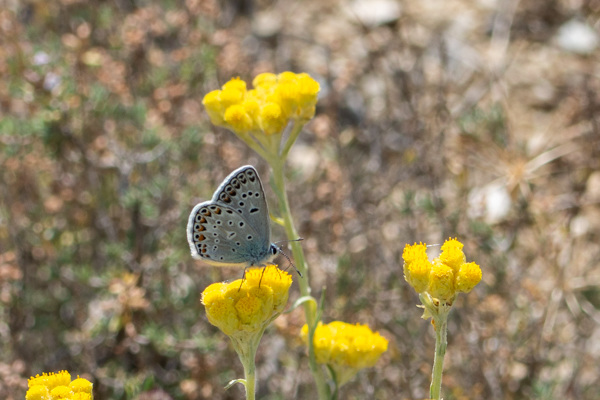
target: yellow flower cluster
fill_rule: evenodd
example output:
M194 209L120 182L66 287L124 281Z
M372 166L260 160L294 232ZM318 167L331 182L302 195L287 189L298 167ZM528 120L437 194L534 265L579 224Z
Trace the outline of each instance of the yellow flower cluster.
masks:
M217 90L207 93L203 99L203 103L213 124L226 127L237 133L262 133L266 135L281 133L290 119L306 121L314 116L319 84L306 73L283 72L277 75L270 73L259 74L252 82L254 89L248 90L245 81L235 77L223 85L221 90Z
M429 261L426 252L426 245L422 243L411 245L406 245L403 253L404 267L404 275L407 282L419 293L427 292L432 297L445 302L451 302L458 292L468 293L481 281L482 274L480 267L474 262L466 263L466 258L462 250L463 244L456 239L447 239L441 247L442 253L433 262Z
M334 321L328 324L319 323L315 331L313 342L316 360L319 364L327 364L335 371L337 380L340 385L346 382L361 369L374 366L380 357L388 349L388 341L377 332L372 332L368 326L358 324L354 325L339 321ZM304 325L301 331L301 336L304 342L308 342L308 326Z
M202 303L205 307L209 322L216 326L229 336L237 334L252 333L262 330L283 311L287 302L292 279L290 274L279 269L274 264L263 268L256 268L246 271L244 279L239 279L229 283L215 283L207 287L202 294Z
M28 381L28 390L26 394L26 400L56 400L60 399L67 400L93 400L93 392L92 394L93 384L89 381L79 377L71 382L71 375L66 371L61 371L57 373L45 373L31 377Z

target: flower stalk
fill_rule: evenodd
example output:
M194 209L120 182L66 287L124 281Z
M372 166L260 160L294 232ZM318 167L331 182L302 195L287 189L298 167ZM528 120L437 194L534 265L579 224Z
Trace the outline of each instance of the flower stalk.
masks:
M204 304L209 322L228 335L244 369L244 379L234 380L228 387L233 383L243 383L245 387L247 400L255 400L256 385L255 357L261 339L267 326L282 313L287 303L289 291L292 281L291 275L273 265L262 268L257 268L246 270L245 278L228 283L215 283L207 287L202 294L202 304Z
M443 369L444 360L447 346L447 321L452 305L453 299L449 304L445 303L440 303L436 299L432 299L430 295L422 292L419 296L423 305L421 306L426 310L423 316L430 316L435 330L435 349L433 366L432 371L432 378L430 388L430 399L441 400L441 389Z
M444 359L447 347L447 324L448 316L456 297L460 292L468 293L481 281L482 275L480 267L474 262L466 263L466 258L462 250L463 244L456 239L448 239L441 247L442 252L439 257L430 262L426 252L427 246L422 243L406 246L403 253L405 279L415 290L419 295L422 305L418 306L424 309L422 319L432 319L436 338L434 359L430 389L430 399L441 400L441 389Z
M255 400L256 390L256 372L255 359L258 346L264 332L264 328L259 331L249 341L249 343L244 340L239 340L236 336L232 335L231 337L232 344L243 366L244 372L244 379L240 381L245 385L246 400Z
M434 361L432 373L432 380L430 388L430 398L439 400L441 395L441 390L443 367L444 359L447 346L447 314L443 314L436 318L434 318L436 339Z
M310 296L309 274L302 248L297 240L299 236L294 224L289 204L285 182L285 161L293 145L301 132L303 127L315 114L319 84L306 73L283 72L277 75L270 73L259 74L252 82L254 89L247 89L246 82L238 78L232 79L223 85L221 89L210 92L203 98L203 103L213 124L228 128L269 163L272 170L271 185L278 199L281 222L290 241L296 268L303 278L298 281L302 297ZM315 380L319 400L329 399L329 392L321 369L317 366L312 340L309 344L309 366ZM311 337L317 328L318 320L316 302L304 302L303 306ZM289 133L283 143L284 133L290 125Z
M291 213L285 184L284 169L284 163L285 159L280 157L269 160L273 172L272 187L278 198L279 208L280 214L283 219L283 225L291 245L293 257L295 261L295 266L304 278L298 280L300 290L302 297L311 295L311 289L309 285L309 274L304 255L303 250L299 242L294 240L299 237L295 227ZM309 350L309 368L314 378L319 400L325 400L329 398L329 392L325 380L321 371L317 364L311 339L308 346ZM313 336L318 322L316 317L317 311L316 302L303 302L306 322L309 328L309 336Z

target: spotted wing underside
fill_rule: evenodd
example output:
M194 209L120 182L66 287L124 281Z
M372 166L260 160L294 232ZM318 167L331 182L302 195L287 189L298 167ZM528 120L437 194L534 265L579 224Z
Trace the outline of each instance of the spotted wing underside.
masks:
M248 165L239 168L231 173L222 183L213 196L212 201L218 204L232 208L242 215L259 236L265 237L267 242L270 243L270 231L268 207L262 185L258 174L256 170L253 166Z
M221 266L241 266L258 265L268 258L271 252L269 218L266 200L260 179L255 169L251 166L244 166L234 171L224 180L215 193L211 201L204 202L195 206L191 213L188 221L187 236L191 251L193 257L204 261L209 264Z
M197 205L191 213L187 231L191 252L193 257L204 261L209 264L221 266L247 266L257 264L267 257L269 251L270 243L259 235L236 210L211 202L205 202Z

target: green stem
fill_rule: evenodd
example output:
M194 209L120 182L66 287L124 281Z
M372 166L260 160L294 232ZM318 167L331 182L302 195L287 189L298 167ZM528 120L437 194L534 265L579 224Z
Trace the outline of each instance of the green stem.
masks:
M248 368L244 367L245 378L246 382L246 400L255 400L256 384L255 368L255 364L253 361Z
M443 364L447 345L447 319L448 313L442 311L439 315L433 318L435 327L436 337L434 362L432 374L432 380L430 388L430 399L440 400L443 368Z
M250 133L244 132L235 132L236 135L243 141L252 149L265 159L269 159L269 153L266 152L261 146L253 137Z
M245 335L240 338L234 336L230 336L234 348L239 357L244 369L244 383L246 394L246 400L255 400L256 384L256 373L255 358L259 343L264 331L264 328L259 332L254 334L249 337Z
M299 121L295 121L290 134L281 152L281 159L286 159L289 152L292 146L295 142L301 131L306 121L301 122Z
M284 170L285 157L273 157L268 160L271 166L273 173L273 181L274 189L279 201L280 214L282 216L287 237L290 240L297 240L299 236L296 230L291 213L285 185ZM320 368L316 362L312 338L317 325L316 316L317 311L314 302L305 302L303 305L305 313L306 322L309 328L309 367L314 378L317 389L319 400L327 400L329 397L327 387ZM299 241L292 241L291 244L293 256L298 270L303 276L298 280L300 291L302 296L310 296L311 290L309 284L309 275L301 245Z

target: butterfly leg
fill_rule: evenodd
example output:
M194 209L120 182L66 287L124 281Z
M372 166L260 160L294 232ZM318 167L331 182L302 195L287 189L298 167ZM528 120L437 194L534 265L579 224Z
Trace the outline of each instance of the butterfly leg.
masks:
M261 272L261 277L259 281L259 289L262 281L263 276L267 267L266 265L262 264L261 266L263 267L262 274Z
M243 273L240 285L238 289L238 293L240 291L244 282L246 278L245 279L246 273L246 271L248 267L245 267L243 271Z

